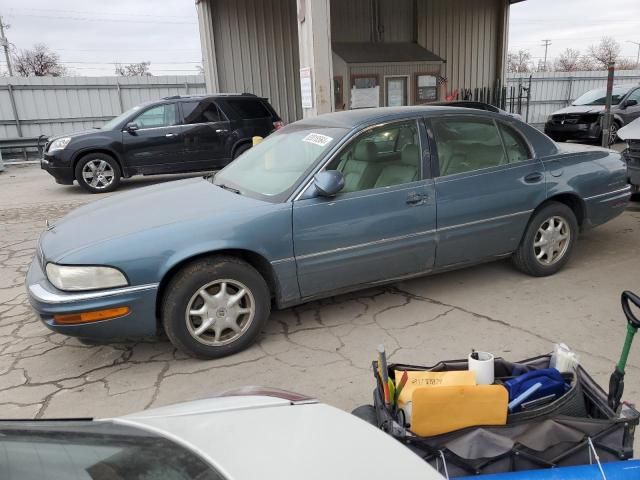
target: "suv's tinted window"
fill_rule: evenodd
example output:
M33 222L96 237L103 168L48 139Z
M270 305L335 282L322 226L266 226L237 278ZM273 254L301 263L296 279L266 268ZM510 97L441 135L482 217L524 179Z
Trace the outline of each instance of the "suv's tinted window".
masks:
M203 99L199 101L190 101L182 102L182 107L184 118L184 124L192 124L214 122L223 121L224 119L218 108L212 99Z
M493 121L476 118L447 118L433 121L433 130L435 137L440 170L440 175L443 176L471 171L506 164L507 162L499 133Z
M531 156L528 145L519 133L512 128L499 122L498 124L502 135L508 160L509 163L513 163L528 160Z
M137 123L139 128L154 128L175 125L176 123L176 105L173 103L169 104L165 104L154 107L147 110L134 119L133 122Z
M246 119L260 118L271 117L272 115L259 99L230 99L226 101L237 113L241 118Z
M221 480L225 478L211 466L189 450L162 437L130 427L103 422L97 423L46 422L39 424L4 423L0 425L0 478L14 478L22 480L59 479L93 480L100 479L136 480L145 479L180 480Z
M409 183L420 179L420 150L418 129L415 120L378 127L360 136L344 149L327 169L339 170L343 175L345 180L344 193Z

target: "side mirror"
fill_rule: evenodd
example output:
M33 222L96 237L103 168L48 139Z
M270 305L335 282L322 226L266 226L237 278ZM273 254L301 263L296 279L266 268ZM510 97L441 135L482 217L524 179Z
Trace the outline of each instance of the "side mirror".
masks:
M130 122L125 125L125 130L129 132L130 133L132 133L138 130L139 128L138 124L134 122Z
M638 105L638 101L634 99L630 99L625 102L625 108L627 107L634 106Z
M334 170L329 170L320 172L314 176L314 186L318 195L325 197L333 197L344 188L344 177L341 172Z

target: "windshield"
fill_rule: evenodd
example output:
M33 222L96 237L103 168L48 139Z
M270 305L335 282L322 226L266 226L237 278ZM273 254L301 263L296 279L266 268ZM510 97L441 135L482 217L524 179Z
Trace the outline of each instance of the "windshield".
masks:
M250 149L235 160L217 174L214 179L214 184L236 190L240 193L271 201L282 201L290 194L297 184L307 173L318 159L322 156L346 134L349 130L340 128L315 127L307 125L292 125L271 135L259 144Z
M575 106L588 105L605 105L606 99L606 89L602 88L589 91L578 98L571 104ZM629 90L629 88L623 87L614 87L612 91L612 104L615 105L619 104L622 99Z
M2 422L0 428L0 478L22 480L61 479L92 480L139 480L143 479L182 480L225 480L223 476L209 464L190 451L162 437L131 427L105 422L59 422L17 423Z
M141 108L141 104L132 108L117 116L110 120L101 127L101 129L106 130L110 130L117 126L122 121L133 113Z

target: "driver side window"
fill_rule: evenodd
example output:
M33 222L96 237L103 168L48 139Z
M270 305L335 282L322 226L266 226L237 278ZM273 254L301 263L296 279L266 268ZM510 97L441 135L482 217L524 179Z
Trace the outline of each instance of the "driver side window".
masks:
M176 116L176 104L172 103L173 104L166 104L157 106L149 109L142 113L132 121L137 124L140 129L149 128L155 128L177 125Z
M421 176L421 160L419 135L416 121L400 122L375 128L359 136L338 155L327 168L327 170L338 170L344 175L345 184L342 193L347 193L408 183L419 180Z

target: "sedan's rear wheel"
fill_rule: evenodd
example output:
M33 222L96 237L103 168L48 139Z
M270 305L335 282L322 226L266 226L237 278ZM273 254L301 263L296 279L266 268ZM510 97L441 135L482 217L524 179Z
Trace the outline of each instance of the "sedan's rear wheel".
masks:
M554 274L562 268L569 259L578 234L578 224L574 212L566 205L555 202L550 202L541 208L530 221L520 245L513 256L513 261L516 267L523 272L533 276L545 276Z
M189 355L200 358L218 358L238 352L251 345L260 332L270 313L270 297L268 288L262 276L250 265L236 258L230 257L215 257L201 260L193 263L184 268L175 275L167 286L162 308L162 319L165 332L175 346Z

